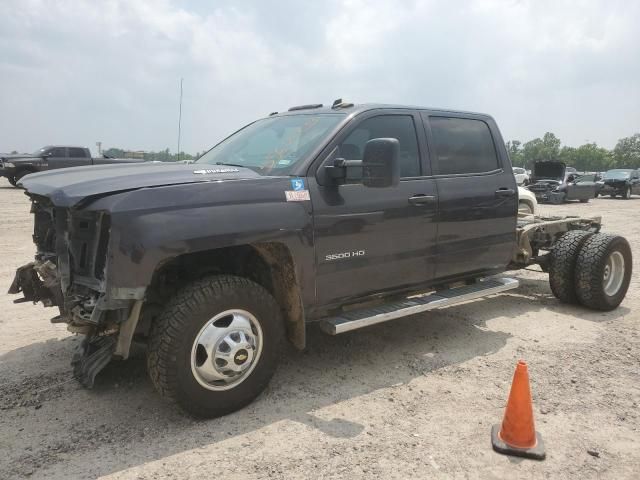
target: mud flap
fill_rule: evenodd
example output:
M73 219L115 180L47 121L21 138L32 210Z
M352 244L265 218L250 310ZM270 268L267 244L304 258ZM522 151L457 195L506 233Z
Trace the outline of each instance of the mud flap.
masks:
M95 377L110 361L115 348L116 342L115 336L85 336L74 355L71 364L73 368L74 377L86 388L93 388Z

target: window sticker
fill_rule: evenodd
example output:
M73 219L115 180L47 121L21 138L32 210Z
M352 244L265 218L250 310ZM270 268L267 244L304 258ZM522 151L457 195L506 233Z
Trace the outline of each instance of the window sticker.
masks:
M295 179L291 179L291 187L293 191L300 191L305 190L305 183L303 178L293 178Z
M290 202L309 201L310 199L309 190L295 190L293 191L285 191L286 202Z

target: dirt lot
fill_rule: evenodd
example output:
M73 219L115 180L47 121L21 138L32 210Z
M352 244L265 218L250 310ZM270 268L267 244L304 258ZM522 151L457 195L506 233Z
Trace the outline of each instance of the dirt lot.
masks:
M230 416L210 421L194 421L159 399L146 375L142 350L128 361L110 365L98 378L94 390L84 390L71 378L69 362L78 338L67 333L64 326L48 323L54 312L40 306L13 304L10 296L0 294L0 478L245 478L638 478L640 470L640 288L636 274L623 306L611 313L599 313L562 305L552 296L544 273L520 272L521 289L507 294L334 337L311 331L307 352L286 351L281 367L267 391L251 406ZM525 358L530 366L537 427L546 441L547 461L516 460L491 451L490 426L501 419L516 359ZM0 287L7 289L15 268L32 257L30 206L24 194L0 179L1 228L0 233ZM544 207L545 213L602 214L606 231L622 233L631 241L635 254L635 270L640 272L640 197L630 201L598 199L586 204Z

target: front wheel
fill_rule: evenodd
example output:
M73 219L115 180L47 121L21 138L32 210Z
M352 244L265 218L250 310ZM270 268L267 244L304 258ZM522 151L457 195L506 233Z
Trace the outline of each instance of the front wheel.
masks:
M576 294L581 304L592 309L606 311L615 309L623 300L629 287L632 271L632 254L629 244L625 238L616 235L594 234L585 242L578 255L575 272Z
M205 278L191 283L181 289L169 302L152 327L147 363L151 379L161 395L179 404L184 410L197 417L210 418L228 414L247 405L264 390L276 369L280 354L284 331L280 310L274 298L261 286L245 278L227 275L219 275Z

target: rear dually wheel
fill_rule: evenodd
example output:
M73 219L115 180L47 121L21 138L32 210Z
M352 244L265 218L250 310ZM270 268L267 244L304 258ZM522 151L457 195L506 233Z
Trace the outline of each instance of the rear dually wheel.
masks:
M585 242L578 255L575 274L577 297L581 304L592 309L606 311L615 309L623 300L629 287L632 271L632 254L628 241L622 237L614 235L595 234Z
M578 299L575 286L575 272L576 264L579 252L586 240L592 236L592 232L577 230L564 233L558 240L550 253L549 272L549 281L552 292L559 300L565 303L574 304L578 303Z

